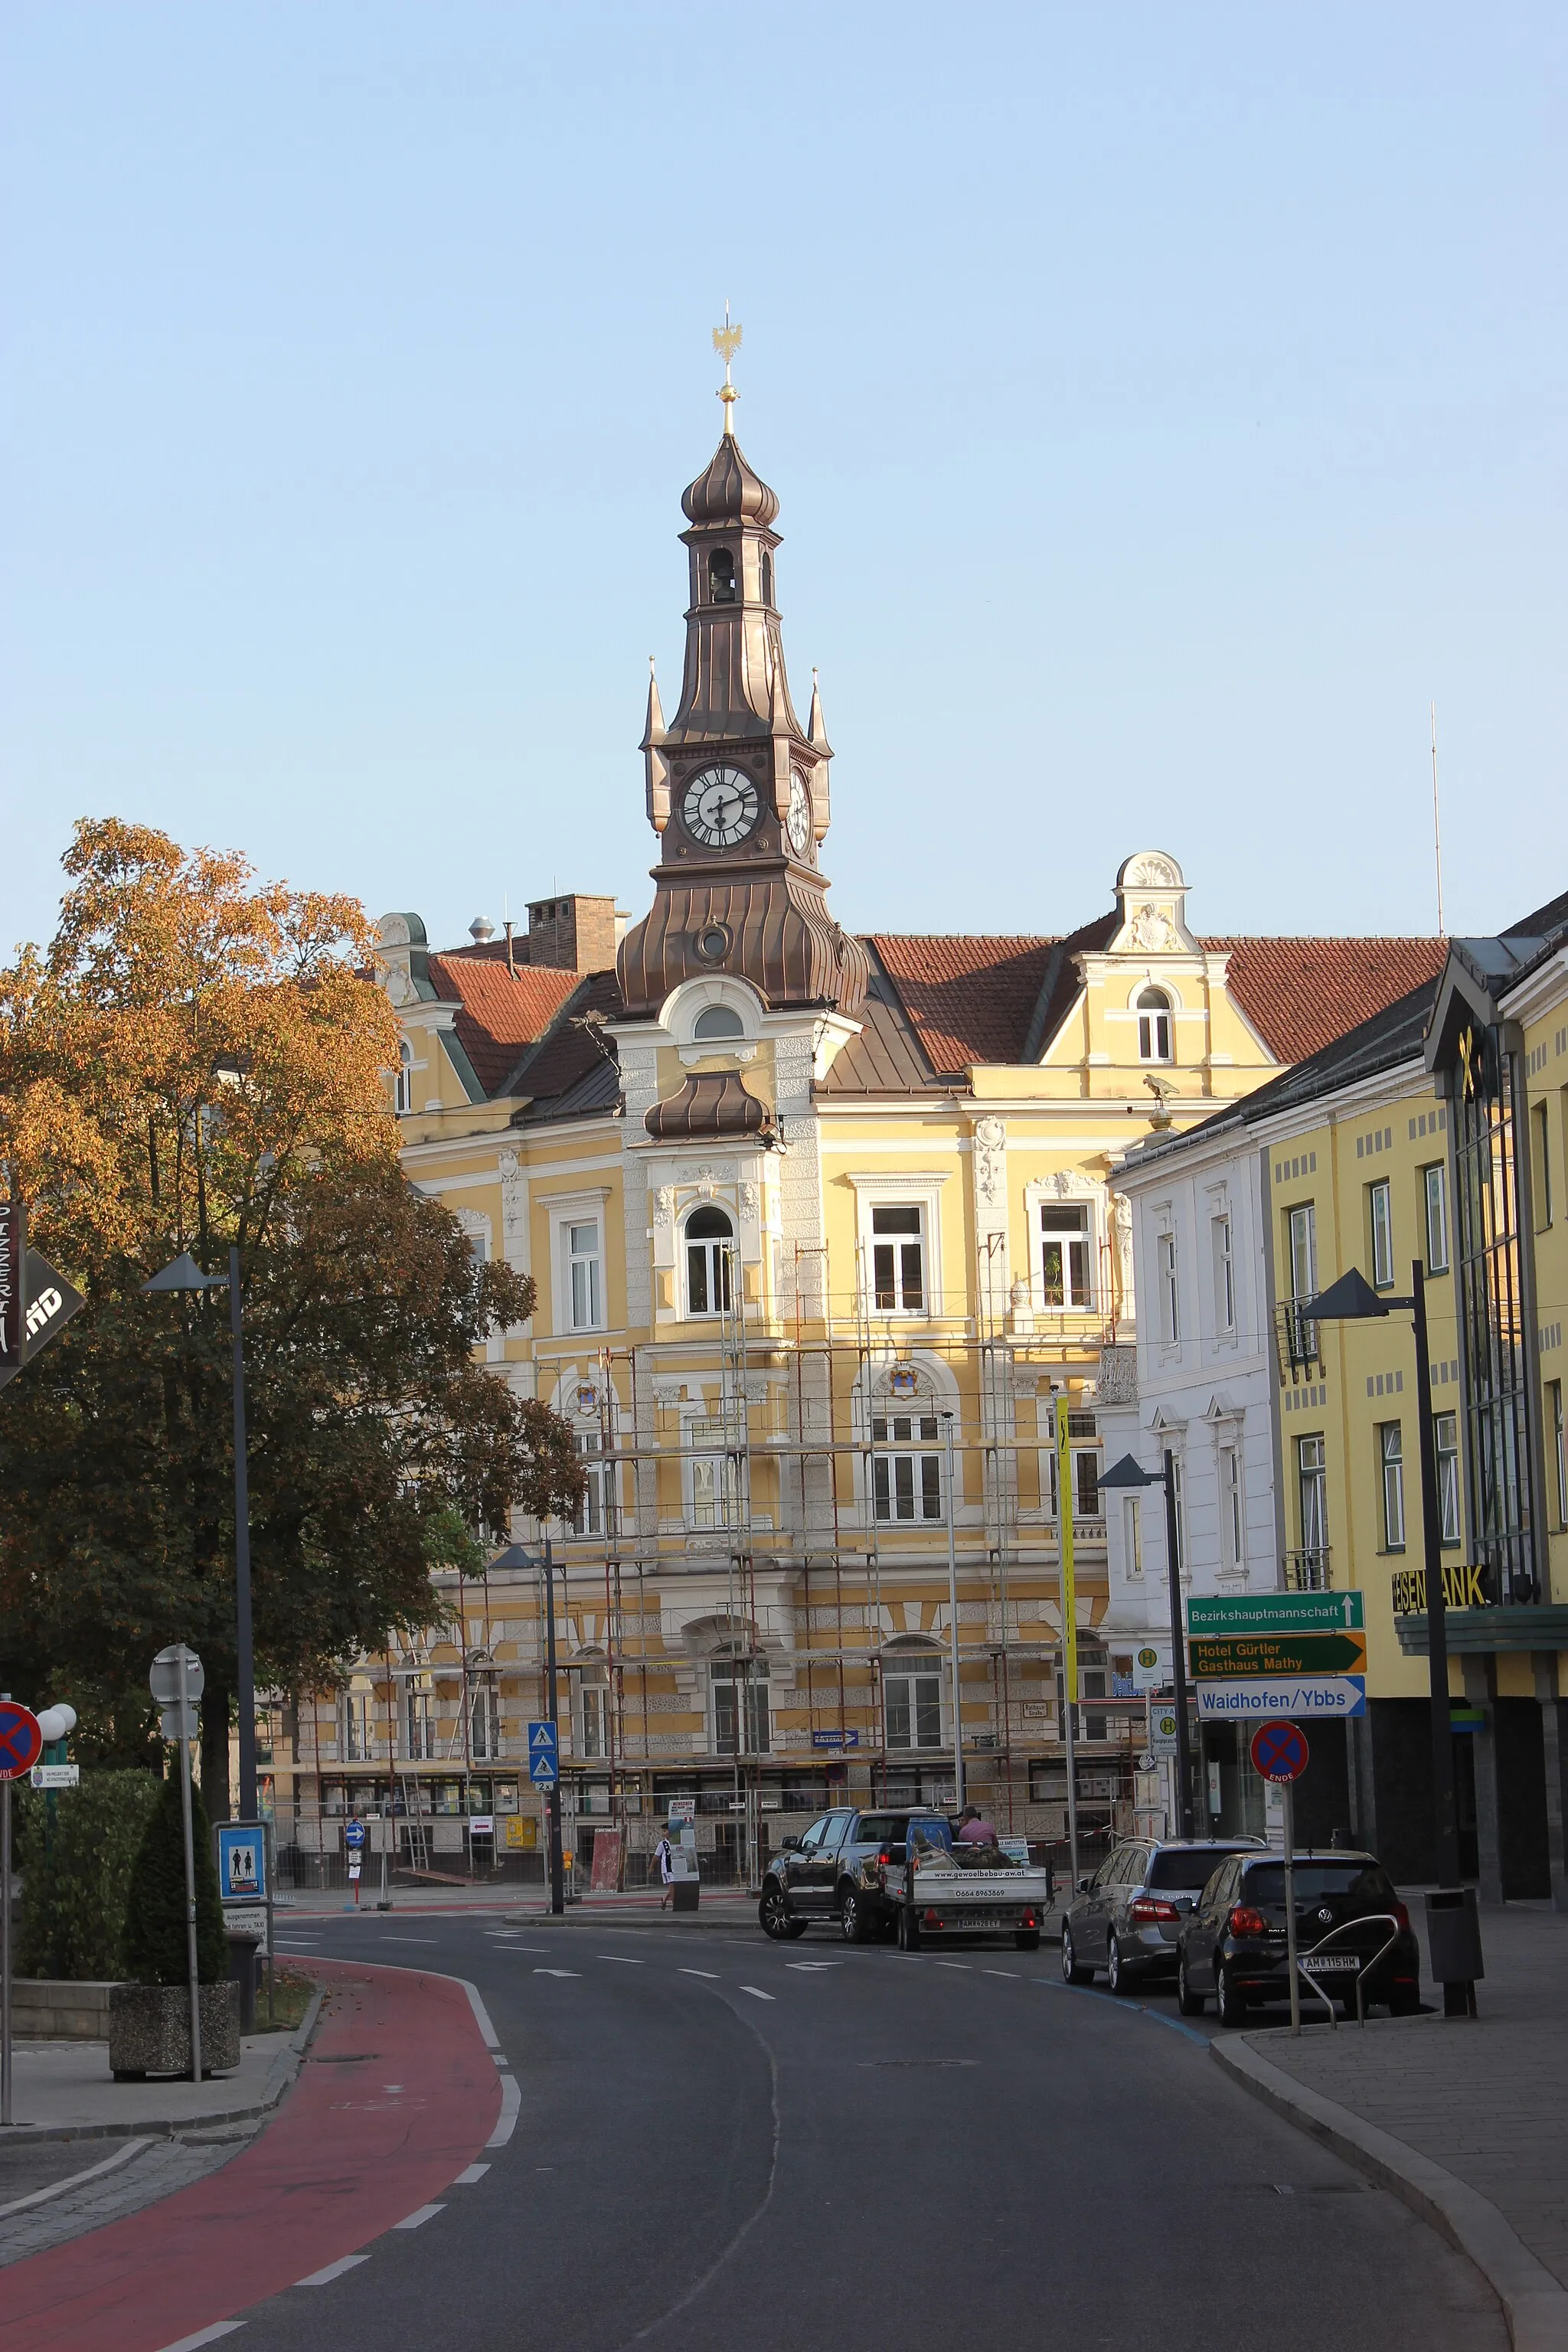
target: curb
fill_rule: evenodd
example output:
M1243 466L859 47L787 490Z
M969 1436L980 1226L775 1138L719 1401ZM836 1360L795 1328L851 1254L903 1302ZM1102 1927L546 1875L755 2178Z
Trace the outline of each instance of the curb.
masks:
M1214 2042L1209 2044L1212 2056L1242 2087L1405 2202L1442 2234L1479 2269L1500 2301L1515 2352L1568 2352L1568 2292L1522 2242L1494 2203L1437 2164L1346 2108L1300 2084L1244 2042Z
M327 1988L318 1987L302 2020L271 2060L260 2099L248 2105L167 2118L140 2118L132 2123L115 2120L75 2125L18 2125L9 2127L4 2144L8 2147L30 2142L160 2137L186 2137L211 2135L230 2125L253 2120L269 2113L294 2080L316 2027Z

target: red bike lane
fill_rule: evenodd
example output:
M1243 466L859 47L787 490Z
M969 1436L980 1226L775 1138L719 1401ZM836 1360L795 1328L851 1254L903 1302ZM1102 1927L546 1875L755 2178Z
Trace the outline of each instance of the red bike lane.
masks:
M328 1986L329 2000L300 2074L277 2116L247 2148L207 2179L133 2214L0 2271L0 2352L155 2352L241 2312L366 2244L444 2191L487 2144L501 2109L500 2080L461 1983L412 1971L312 1960L309 1969Z

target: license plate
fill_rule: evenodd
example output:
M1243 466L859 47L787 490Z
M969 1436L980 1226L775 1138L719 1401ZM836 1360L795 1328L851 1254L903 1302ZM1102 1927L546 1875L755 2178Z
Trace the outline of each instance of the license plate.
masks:
M952 1924L960 1927L973 1927L1001 1926L1016 1926L1017 1914L997 1910L969 1910L955 1915Z
M1303 1971L1310 1975L1331 1973L1359 1973L1361 1963L1360 1956L1352 1954L1310 1956L1303 1958L1300 1964Z

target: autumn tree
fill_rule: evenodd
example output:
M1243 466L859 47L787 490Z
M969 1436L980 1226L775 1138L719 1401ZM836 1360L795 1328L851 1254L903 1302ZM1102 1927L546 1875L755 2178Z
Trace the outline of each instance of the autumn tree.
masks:
M213 1810L224 1811L235 1679L233 1476L227 1292L142 1297L142 1283L184 1249L212 1272L240 1250L249 1423L250 1520L258 1682L300 1690L334 1679L356 1653L436 1621L429 1567L450 1555L453 1526L503 1538L510 1512L570 1510L582 1489L568 1429L475 1359L484 1339L532 1314L534 1286L504 1264L476 1261L455 1218L403 1180L385 1078L398 1050L392 1013L368 971L374 941L355 901L257 884L238 856L181 849L163 834L115 821L82 822L65 861L69 884L55 940L0 974L0 1147L35 1243L87 1296L83 1311L0 1399L0 1666L11 1689L66 1691L110 1748L110 1726L145 1723L147 1664L160 1646L184 1638L204 1655L203 1778Z

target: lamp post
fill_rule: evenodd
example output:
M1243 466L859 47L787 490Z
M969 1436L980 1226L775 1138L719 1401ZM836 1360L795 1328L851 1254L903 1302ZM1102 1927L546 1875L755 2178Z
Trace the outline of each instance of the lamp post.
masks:
M525 1568L542 1573L546 1642L547 1717L552 1726L558 1726L557 1664L553 1594L552 1542L547 1530L544 1539L542 1558L531 1554L522 1545L514 1543L498 1555L490 1564L492 1570ZM559 1742L557 1738L556 1777L550 1784L548 1798L548 1876L551 1914L564 1916L564 1876L559 1770Z
M1100 1476L1100 1489L1131 1490L1163 1485L1164 1491L1165 1528L1176 1723L1177 1830L1183 1840L1194 1836L1191 1761L1187 1718L1187 1685L1180 1580L1181 1567L1176 1498L1177 1468L1173 1453L1168 1447L1163 1450L1162 1470L1147 1471L1129 1454Z
M1424 1265L1419 1259L1412 1264L1412 1294L1407 1297L1380 1296L1352 1266L1324 1292L1301 1303L1299 1312L1303 1322L1385 1319L1394 1308L1412 1312L1415 1342L1430 1712L1435 1838L1438 1890L1458 1890L1461 1885L1449 1696L1440 1506L1436 1475ZM1474 2014L1474 1982L1444 1982L1446 2015Z
M206 1276L186 1251L141 1287L144 1295L228 1288L232 1354L235 1507L236 1598L236 1673L238 1711L238 1818L250 1822L258 1820L255 1724L254 1662L248 1511L246 1414L239 1250L231 1244L227 1274Z
M954 1790L955 1811L962 1813L966 1803L966 1786L962 1744L962 1728L955 1522L956 1498L954 1438L954 1414L945 1411L942 1416L944 1425L945 1448L947 1540L950 1594L950 1642L955 1769Z

